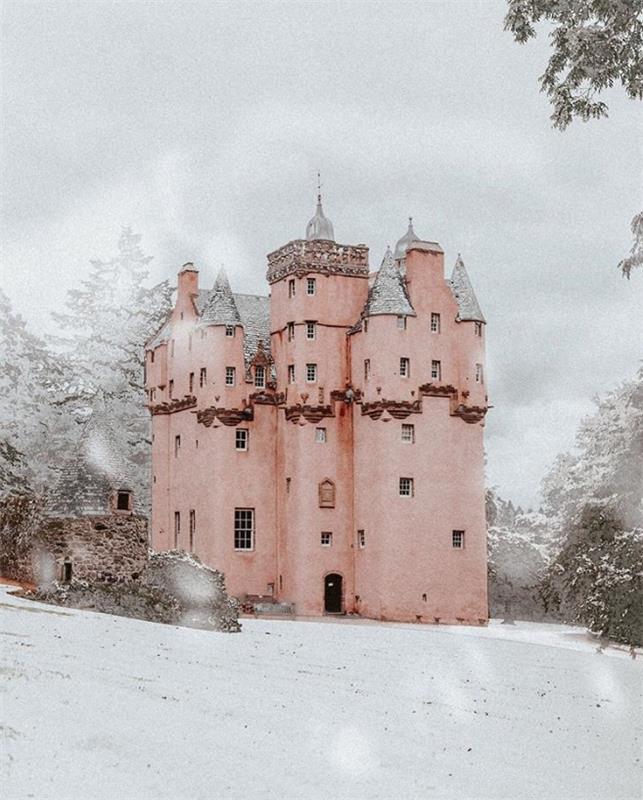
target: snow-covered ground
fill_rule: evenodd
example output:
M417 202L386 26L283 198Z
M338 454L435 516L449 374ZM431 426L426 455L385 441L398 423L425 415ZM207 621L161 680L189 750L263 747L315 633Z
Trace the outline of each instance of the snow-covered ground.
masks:
M611 648L600 655L579 628L524 623L483 629L349 622L244 620L242 634L221 634L166 626L37 604L8 595L6 586L0 590L0 744L2 752L0 795L6 800L94 800L269 798L305 800L316 798L600 798L640 798L642 793L641 746L643 661Z

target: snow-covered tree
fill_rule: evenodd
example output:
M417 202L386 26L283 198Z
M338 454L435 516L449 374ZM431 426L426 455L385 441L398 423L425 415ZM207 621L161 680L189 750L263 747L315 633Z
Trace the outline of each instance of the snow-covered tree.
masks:
M621 270L623 275L629 279L632 269L643 267L643 212L634 217L631 224L631 228L633 236L633 243L629 255L620 262L618 266Z

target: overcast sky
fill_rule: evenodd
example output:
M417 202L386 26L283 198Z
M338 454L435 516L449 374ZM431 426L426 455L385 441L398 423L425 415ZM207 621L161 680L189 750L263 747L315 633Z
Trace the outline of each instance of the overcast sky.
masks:
M630 248L629 220L641 207L641 108L617 91L606 94L611 118L556 131L550 127L548 102L536 83L548 56L546 33L522 47L503 31L504 2L254 3L192 2L52 3L4 2L2 35L3 149L2 287L38 333L54 329L47 316L88 268L88 259L111 257L122 225L131 224L154 259L153 278L173 277L182 263L192 259L201 269L201 281L209 286L220 263L227 267L235 291L267 292L265 254L303 233L314 208L317 169L321 169L326 210L340 243L368 243L373 267L379 265L385 247L404 233L408 214L414 216L417 235L442 243L449 273L458 251L462 252L488 323L488 378L492 409L487 424L488 481L515 502L534 503L544 470L558 452L572 445L578 421L592 409L592 398L636 373L643 339L643 273L621 280L615 266Z

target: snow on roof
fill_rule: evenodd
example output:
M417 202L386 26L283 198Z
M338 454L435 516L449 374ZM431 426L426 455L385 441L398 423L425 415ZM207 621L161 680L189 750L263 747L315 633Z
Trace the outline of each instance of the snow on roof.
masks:
M415 312L410 302L404 281L390 249L387 249L380 268L370 289L364 311L364 316L371 316L385 314L389 314L401 316L415 316Z
M458 255L452 274L451 279L447 281L459 306L459 319L465 321L473 321L486 322L479 305L469 277L463 261L460 255Z
M241 320L229 282L224 268L221 268L218 274L212 291L206 307L203 310L201 317L200 324L205 325L237 325L241 324Z

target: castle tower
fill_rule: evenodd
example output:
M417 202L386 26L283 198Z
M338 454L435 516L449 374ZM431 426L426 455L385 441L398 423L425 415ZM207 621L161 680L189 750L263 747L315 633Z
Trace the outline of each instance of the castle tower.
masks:
M316 212L306 228L307 238L292 241L268 256L267 278L271 286L271 348L276 368L277 392L284 410L278 414L278 521L279 597L295 603L301 614L319 614L334 608L344 610L353 606L352 546L353 523L352 406L345 400L350 377L346 334L359 315L368 291L368 249L363 245L342 245L333 240L333 226L324 214L319 196Z

